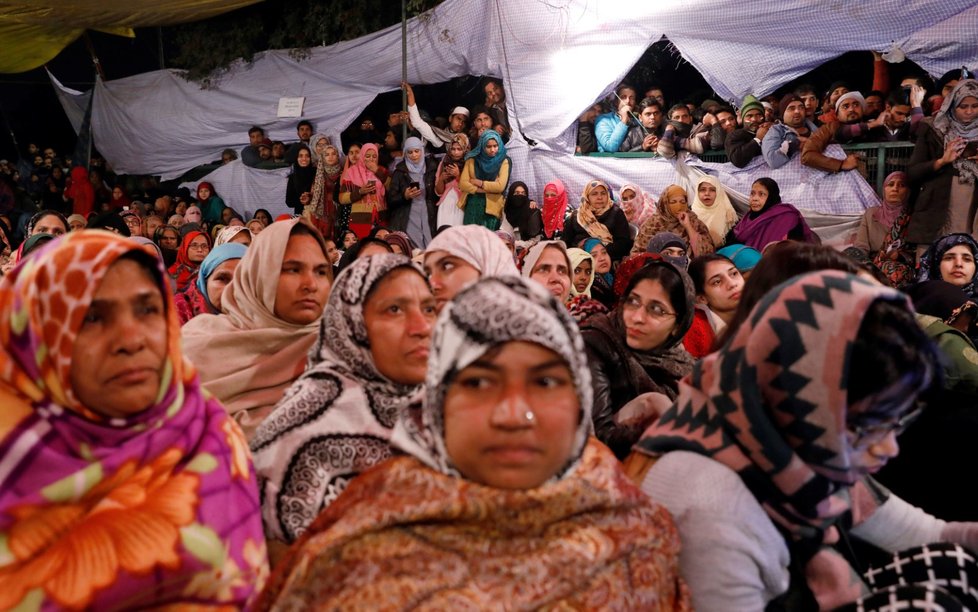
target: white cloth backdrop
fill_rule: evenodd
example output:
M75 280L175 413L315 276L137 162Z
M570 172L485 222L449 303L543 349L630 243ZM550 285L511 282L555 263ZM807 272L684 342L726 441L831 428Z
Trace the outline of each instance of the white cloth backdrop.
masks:
M937 75L951 68L978 63L978 3L974 0L886 0L823 5L805 0L769 0L747 3L724 0L662 0L655 2L620 0L451 0L408 22L408 79L413 83L434 83L470 73L501 76L507 88L509 110L514 126L541 147L570 154L574 143L567 133L582 110L608 90L632 67L648 46L666 34L723 98L737 102L747 93L763 94L850 49L888 50L894 40L907 56ZM395 26L360 38L312 50L310 58L297 62L285 51L267 51L250 64L238 63L210 89L203 90L168 69L96 84L93 117L96 145L119 173L150 173L172 178L197 165L217 159L222 149L247 145L247 129L254 124L265 126L273 139L294 140L296 120L275 117L280 96L306 96L305 117L334 134L349 125L377 94L398 88L400 80L400 28Z

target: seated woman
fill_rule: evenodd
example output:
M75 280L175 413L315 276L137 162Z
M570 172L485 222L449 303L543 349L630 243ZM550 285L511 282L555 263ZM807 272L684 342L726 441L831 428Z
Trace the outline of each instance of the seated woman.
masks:
M644 435L630 464L636 470L644 454L658 459L642 477L642 489L665 504L677 519L683 545L681 566L697 610L819 609L830 610L882 609L915 599L939 602L944 610L978 606L975 596L959 586L959 572L969 583L978 576L973 556L956 545L930 545L938 541L957 542L978 549L978 524L947 524L897 498L869 478L899 451L895 437L915 417L915 400L938 376L939 360L929 339L915 322L908 298L896 291L836 270L798 276L769 292L723 349L706 357L682 386L676 402ZM861 577L850 561L849 535L896 554L886 568L866 568Z
M223 219L225 209L228 208L222 198L217 195L212 184L208 182L202 182L197 185L197 198L198 204L202 213L203 222L210 226L227 221Z
M243 435L218 402L201 391L194 369L183 357L166 274L152 248L107 232L87 229L50 243L32 255L33 265L16 267L0 284L0 319L23 324L3 326L0 336L0 463L0 537L4 551L0 569L0 609L146 609L164 606L248 607L265 579L267 568L255 479Z
M520 278L483 279L459 294L439 319L434 334L423 406L401 417L390 442L403 453L353 480L343 494L321 514L283 562L262 596L260 607L290 609L345 607L353 609L404 609L420 605L434 609L580 609L687 610L686 592L676 572L679 543L669 516L629 483L614 457L590 436L591 388L580 335L565 308L545 290Z
M738 307L745 283L743 276L731 260L718 253L695 258L690 265L688 272L693 282L697 302L692 325L683 339L684 348L696 359L702 358L712 351L717 337L733 318Z
M562 236L565 243L571 245L580 245L584 240L595 239L600 240L614 263L627 256L632 247L632 238L627 220L622 210L612 205L610 188L603 181L593 180L585 185L577 212L569 217L565 225Z
M386 193L390 178L386 169L379 165L377 144L367 143L359 150L358 155L354 156L352 146L347 158L348 166L342 174L339 194L341 230L352 229L359 238L366 237L374 223L380 220L386 221L387 212Z
M271 215L269 211L263 208L257 209L251 219L261 221L263 228L271 225L273 221Z
M543 234L543 223L540 209L532 201L529 196L529 190L526 184L520 181L514 181L510 185L504 206L505 219L514 232L518 232L518 240L525 242L538 238Z
M765 247L770 243L782 240L790 240L819 244L821 239L810 229L801 213L795 207L781 201L779 185L772 179L763 176L752 184L749 201L750 211L735 225L727 239L727 244L744 244L763 252Z
M215 239L214 246L215 248L221 245L231 243L241 244L245 246L250 246L253 237L251 231L246 227L242 225L240 226L229 226L224 228L219 231Z
M635 184L626 183L619 189L619 195L621 208L629 224L637 229L654 213L655 206L651 196Z
M970 299L974 299L978 290L978 270L975 263L978 256L978 242L970 234L958 233L944 236L933 243L921 257L918 275L918 282L933 280L943 280L961 288Z
M649 241L646 252L658 254L678 267L685 270L689 267L690 259L688 255L689 250L688 246L681 237L671 232L662 232L652 237Z
M542 213L543 231L545 239L561 239L564 231L568 200L565 186L560 179L555 179L545 185L544 192Z
M499 229L504 206L504 193L512 171L512 163L506 154L506 148L499 133L491 129L487 129L479 136L477 145L465 155L465 161L459 180L459 188L463 194L457 206L464 210L463 223L483 226L494 231Z
M432 293L435 297L438 313L464 287L484 276L519 276L512 254L495 234L482 226L470 225L450 227L438 234L425 252L423 264L424 272L428 277Z
M662 192L655 213L639 228L632 251L633 255L643 253L650 240L656 235L665 232L671 232L681 237L689 246L688 256L693 257L715 252L714 244L708 228L688 206L686 191L678 185L670 185Z
M708 228L715 247L719 248L724 245L728 234L738 221L738 216L726 192L717 178L707 175L696 180L696 190L691 209Z
M729 245L717 250L717 254L724 256L731 260L740 272L744 279L748 279L761 258L761 253L755 249L745 245Z
M341 494L349 481L361 472L391 456L389 441L397 416L423 387L431 335L436 314L434 298L423 275L403 256L387 254L357 260L338 277L320 325L320 330L306 369L259 428L251 442L262 500L262 517L270 540L291 543L306 530L315 517Z
M393 253L403 255L409 258L413 257L414 251L418 248L406 233L398 231L394 231L385 236L384 241L391 246Z
M221 312L221 296L225 288L232 281L234 271L247 251L247 246L237 243L227 243L214 248L201 263L195 282L184 292L175 294L175 306L181 325L185 324L191 319L200 314L217 314Z
M307 354L315 339L332 280L332 270L322 238L310 225L297 219L275 223L257 236L238 265L231 282L221 295L221 314L202 314L191 319L182 329L186 354L196 365L203 385L222 402L250 439L259 423L268 415L286 390L305 369Z
M550 292L560 303L564 304L569 300L572 277L571 263L564 243L560 241L541 241L529 249L524 258L521 274L524 278L532 280Z
M591 288L592 297L603 305L608 310L613 309L619 298L614 292L615 276L612 261L607 249L600 239L592 238L584 241L581 248L593 257L594 269L594 278Z
M594 419L595 435L611 449L619 459L624 459L649 423L671 403L678 391L678 380L692 371L693 359L682 346L682 340L692 323L695 297L692 282L686 273L657 255L644 254L627 260L619 269L615 285L623 287L621 304L609 314L592 316L582 326L595 397Z
M38 212L29 219L25 227L24 236L24 240L12 254L7 265L7 270L11 269L21 258L23 254L24 244L31 236L38 234L49 234L56 237L69 233L70 227L66 218L60 213L54 210L46 209Z
M179 249L177 253L176 262L170 267L168 271L173 281L176 292L185 292L196 280L200 264L209 253L211 248L209 236L205 232L192 231L184 235Z
M600 302L591 297L591 290L596 277L593 257L583 249L575 248L568 248L567 253L572 269L572 282L570 288L570 298L566 305L572 316L579 324L594 314L608 313L608 309Z
M867 209L861 218L857 233L852 245L867 252L875 254L882 249L886 240L891 233L894 225L905 211L910 193L910 188L906 173L899 170L890 174L885 178L883 186L883 197L881 205Z

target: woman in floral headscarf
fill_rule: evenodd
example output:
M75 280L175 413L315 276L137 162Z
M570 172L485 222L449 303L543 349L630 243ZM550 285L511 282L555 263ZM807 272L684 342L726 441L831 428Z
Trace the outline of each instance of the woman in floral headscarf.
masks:
M624 212L613 205L610 189L606 183L598 180L592 180L585 185L577 212L568 219L563 234L563 239L567 245L580 245L583 241L593 238L600 240L607 250L613 262L619 261L628 254L632 246L631 232Z
M689 207L685 189L677 185L670 185L662 192L655 213L641 226L631 250L633 255L644 252L651 239L658 234L670 232L679 236L689 245L689 256L693 257L714 252L715 245L709 229Z
M939 111L931 118L925 118L919 123L916 143L907 168L910 181L917 193L907 232L907 241L918 245L918 253L944 233L974 233L976 226L974 211L978 201L978 192L975 188L975 180L978 175L978 154L966 149L968 143L978 141L978 80L963 78L945 98Z
M360 609L405 609L422 604L433 609L581 609L688 610L685 589L676 573L678 544L669 516L635 489L607 449L589 437L591 393L588 370L576 324L556 298L530 280L509 277L484 279L459 293L440 316L432 340L423 405L401 415L391 442L404 453L358 476L315 522L282 563L259 605L285 609L339 606Z
M317 134L310 140L313 160L316 165L316 172L312 187L311 200L301 213L318 229L325 239L333 240L336 230L336 221L337 217L336 202L342 169L342 157L338 148L332 145L328 136L321 134Z
M940 360L927 336L916 322L907 296L894 290L836 270L799 275L769 291L722 349L705 357L682 383L677 401L645 433L628 462L651 498L663 501L678 520L683 542L682 568L698 610L793 610L972 609L978 604L972 584L978 577L974 555L958 545L978 549L978 524L943 522L889 493L869 477L898 452L896 437L917 414L916 399L939 378ZM895 555L887 565L857 571L848 533ZM650 469L638 465L643 458L654 461Z
M0 426L0 537L4 551L0 564L0 609L136 609L189 606L244 608L263 583L267 569L255 478L242 434L218 402L203 392L193 367L182 358L179 325L161 263L152 249L108 232L88 229L49 243L0 282Z
M650 195L635 184L625 183L619 190L620 205L629 223L637 228L639 227L654 213L655 205Z
M466 160L459 179L459 187L463 194L458 205L464 212L464 224L482 225L493 231L499 229L504 207L505 193L512 168L511 162L507 156L505 145L502 138L496 131L490 129L483 132L475 148L464 156Z

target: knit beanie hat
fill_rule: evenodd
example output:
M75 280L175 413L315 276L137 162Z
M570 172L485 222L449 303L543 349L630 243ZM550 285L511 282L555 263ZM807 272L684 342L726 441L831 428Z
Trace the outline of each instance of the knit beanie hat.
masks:
M748 94L743 100L740 109L740 118L742 119L750 109L756 109L763 113L765 110L763 105L754 95Z
M778 113L777 120L783 121L784 114L789 104L793 102L803 102L801 97L794 93L788 93L783 96L779 102L778 107Z

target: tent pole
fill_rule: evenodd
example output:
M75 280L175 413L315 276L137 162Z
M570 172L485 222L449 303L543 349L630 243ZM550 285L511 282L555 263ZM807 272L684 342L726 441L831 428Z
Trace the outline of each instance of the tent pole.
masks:
M158 51L160 66L160 70L165 70L165 65L164 52L162 34L162 27L158 25L157 29L158 39Z
M83 34L83 38L96 70L97 76L98 76L105 80L104 72L101 64L95 52L94 46L86 30Z
M402 40L402 73L401 78L402 82L407 82L407 23L406 0L401 0L402 16L401 28ZM402 143L408 138L408 129L407 120L402 120ZM402 112L407 113L407 92L402 87Z

